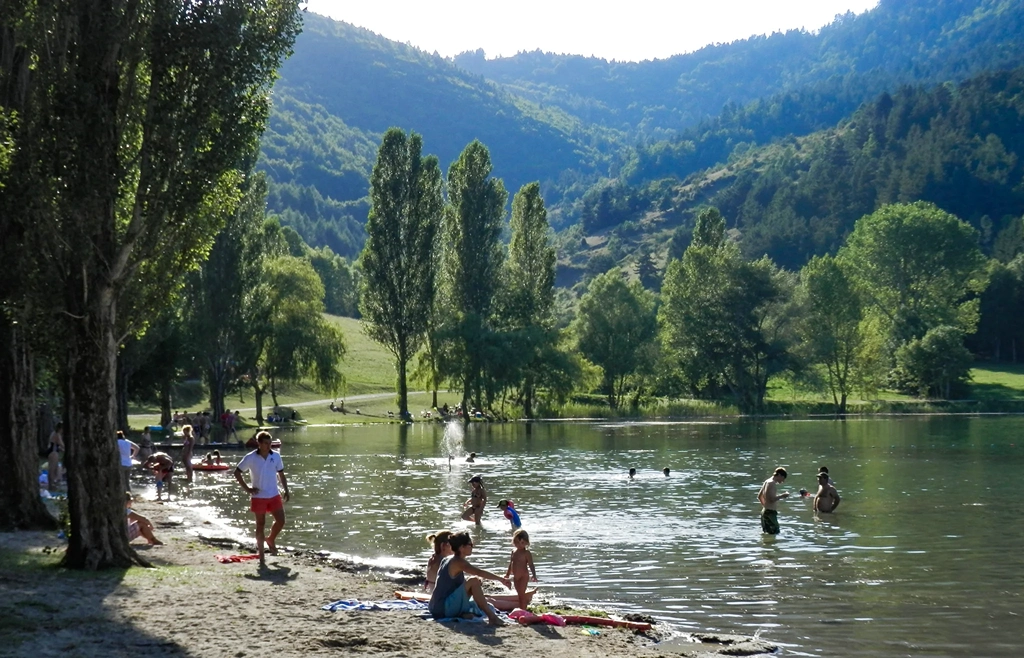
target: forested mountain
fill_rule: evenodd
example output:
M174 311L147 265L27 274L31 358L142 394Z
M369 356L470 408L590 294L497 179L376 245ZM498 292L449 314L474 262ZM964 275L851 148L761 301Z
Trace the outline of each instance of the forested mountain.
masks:
M882 0L877 8L861 15L844 14L817 33L795 30L707 47L692 53L641 63L607 61L599 58L531 52L486 61L482 50L457 56L454 62L539 103L559 107L586 120L619 129L651 135L682 129L719 114L726 104L743 104L784 91L798 91L824 83L829 96L839 94L847 108L831 119L830 124L857 107L860 101L904 83L957 80L984 70L1017 65L1024 50L1024 9L1019 2L1000 0Z
M567 170L587 174L607 170L607 152L618 148L615 135L606 130L584 129L580 121L555 108L543 109L455 66L451 61L386 39L360 28L307 13L293 56L284 65L274 92L274 114L264 139L261 166L271 179L271 210L281 214L284 223L295 226L311 244L328 244L341 254L352 255L362 247L369 173L381 134L392 125L422 134L425 152L437 155L445 170L467 144L477 138L493 151L495 172L511 190L536 179L551 185Z
M560 230L582 219L588 232L606 230L627 220L639 220L655 198L659 208L671 206L668 183L741 155L754 146L835 126L863 103L907 83L958 81L985 70L1003 69L1024 63L1024 5L1006 0L884 0L877 8L860 16L844 15L818 33L795 31L744 40L662 60L632 63L533 52L488 62L479 51L448 60L384 38L363 29L310 14L275 89L274 114L264 139L261 167L269 173L271 209L313 245L326 245L343 255L354 256L363 245L369 173L382 132L393 125L422 134L426 153L437 154L444 171L468 142L479 138L493 154L494 172L512 192L528 181L540 180L553 227Z
M687 239L686 233L698 208L708 203L721 210L747 258L769 255L779 265L798 270L811 256L835 251L852 229L854 221L886 204L925 200L965 220L981 231L982 249L1007 261L1023 248L1020 219L1024 212L1024 67L1012 71L985 74L957 85L945 84L930 88L905 87L891 94L885 93L831 129L734 154L730 162L695 174L680 182L648 182L643 189L617 186L600 198L596 208L607 213L615 208L634 219L642 217L649 235L626 236L623 227L637 231L634 221L612 230L627 251L631 244L644 253L656 248L665 226L680 225L674 250L677 256Z

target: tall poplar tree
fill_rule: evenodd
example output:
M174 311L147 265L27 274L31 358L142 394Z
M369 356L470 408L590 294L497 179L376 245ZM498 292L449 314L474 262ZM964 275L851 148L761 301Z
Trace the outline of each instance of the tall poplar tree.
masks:
M532 417L537 381L540 376L546 348L552 348L557 341L557 333L553 329L554 280L556 255L549 239L549 225L539 183L535 182L523 186L513 199L510 227L511 237L504 275L502 321L504 328L519 335L516 339L520 396L525 416Z
M395 358L398 400L401 419L409 418L407 371L409 361L423 344L435 295L434 240L443 211L442 174L435 156L421 156L422 138L414 132L408 136L400 129L392 128L385 133L371 177L371 207L366 228L368 237L360 258L363 274L360 308L370 337L387 348Z
M478 406L483 406L484 370L487 361L486 356L492 336L492 307L499 287L503 256L500 240L507 192L502 181L490 177L492 167L489 152L483 144L474 140L463 151L448 171L448 206L444 217L445 263L445 276L453 311L452 370L461 382L463 391L463 408L467 410L469 399L474 398Z
M36 245L26 245L35 266L50 273L55 283L45 298L57 301L59 327L71 532L64 565L75 568L123 567L142 560L128 545L115 436L115 365L119 329L138 324L121 317L126 306L141 314L148 309L124 303L132 281L145 281L169 291L184 273L174 265L201 259L223 215L210 209L236 202L240 172L255 155L269 109L269 91L278 65L289 52L301 25L297 0L187 0L79 2L5 2L0 52L15 54L0 61L0 87L18 90L8 108L18 111L19 121L11 134L17 147L5 191L15 216L6 219L36 235Z

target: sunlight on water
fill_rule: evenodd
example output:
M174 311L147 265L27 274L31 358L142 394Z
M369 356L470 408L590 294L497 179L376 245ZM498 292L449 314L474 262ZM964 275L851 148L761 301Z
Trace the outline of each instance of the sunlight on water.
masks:
M283 543L384 561L393 566L421 566L430 552L424 536L439 528L469 529L475 538L474 564L503 574L511 547L509 524L494 506L500 498L512 498L531 537L542 592L569 602L603 604L621 611L647 612L682 629L758 634L784 646L789 655L868 656L911 655L1015 656L1024 653L1017 624L1024 613L1024 503L1007 484L1020 478L1024 452L1014 441L1024 427L1024 419L935 417L846 422L596 423L474 426L418 424L412 427L317 428L284 435L283 455L293 493ZM219 510L247 533L252 531L244 494L229 474L199 473L189 499ZM755 497L762 480L779 464L791 473L782 489L795 495L780 505L781 536L762 536ZM837 514L817 520L798 488L814 489L817 466L827 464L844 499ZM473 474L481 474L488 491L488 507L480 528L459 519ZM478 453L476 464L464 462L468 449Z

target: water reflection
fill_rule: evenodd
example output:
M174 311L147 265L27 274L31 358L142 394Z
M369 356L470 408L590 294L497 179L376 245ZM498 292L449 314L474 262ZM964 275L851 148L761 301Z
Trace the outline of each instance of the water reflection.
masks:
M684 629L761 633L796 655L871 656L909 654L1012 656L1024 652L1016 623L1024 612L1024 560L1019 549L1024 532L1024 506L1010 485L1019 475L1024 453L1014 442L1024 422L1016 417L929 417L861 420L555 424L475 426L457 436L442 425L312 429L285 436L285 458L293 495L284 542L359 556L386 556L412 565L424 562L429 552L424 535L443 527L467 528L474 534L476 562L494 571L504 568L510 548L509 524L494 506L500 498L512 498L530 532L542 590L570 601L602 603L653 614ZM791 472L783 490L814 489L817 467L827 464L844 499L837 515L816 520L808 498L793 497L780 508L781 536L764 537L759 527L755 497L761 482L780 464ZM249 529L243 492L226 476L203 474L193 493ZM490 505L479 528L458 519L474 473L484 476ZM478 454L477 463L467 465L462 455L471 450ZM630 466L639 469L636 479L626 477Z

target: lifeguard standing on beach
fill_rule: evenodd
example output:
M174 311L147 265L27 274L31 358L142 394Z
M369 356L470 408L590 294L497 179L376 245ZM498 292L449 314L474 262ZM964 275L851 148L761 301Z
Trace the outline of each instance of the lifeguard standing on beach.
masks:
M256 540L258 553L261 564L265 563L264 542L272 555L277 555L276 538L286 522L283 503L289 499L290 495L284 472L283 462L279 453L271 449L272 436L267 432L262 430L256 435L257 449L244 456L234 471L235 478L251 497L251 511L255 514L256 526ZM269 535L265 537L265 517L268 512L274 516L274 522ZM247 485L242 475L243 471L250 471L251 486ZM283 499L278 488L278 478L283 488Z

